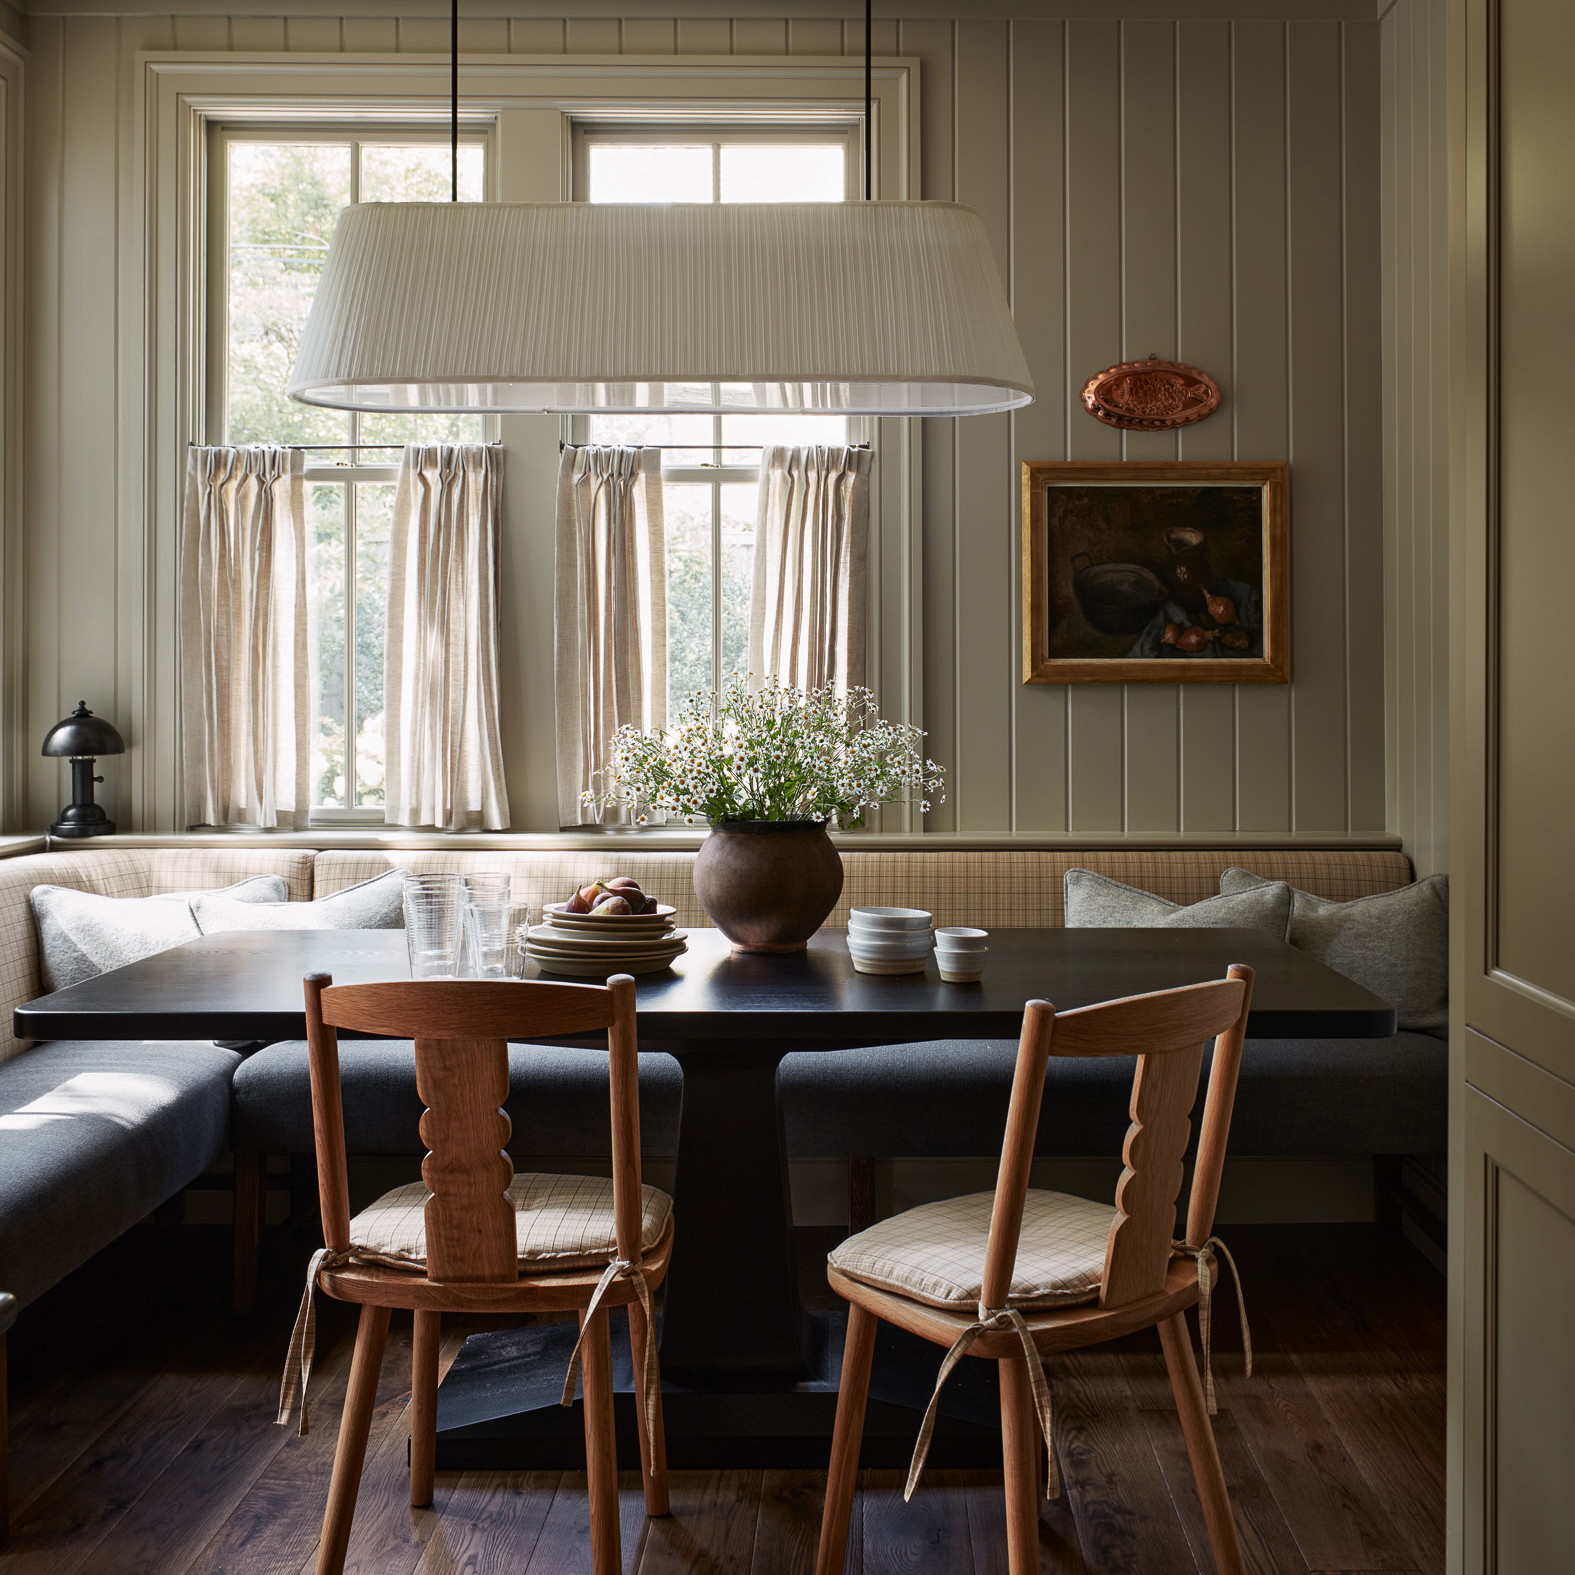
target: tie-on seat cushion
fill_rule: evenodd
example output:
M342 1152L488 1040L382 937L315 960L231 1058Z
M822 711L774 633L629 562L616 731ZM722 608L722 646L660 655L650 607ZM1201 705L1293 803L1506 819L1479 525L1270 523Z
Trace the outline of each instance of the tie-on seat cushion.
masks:
M506 1196L515 1211L518 1256L521 1266L558 1271L605 1266L616 1254L612 1182L609 1178L523 1173L514 1175ZM350 1234L354 1259L399 1268L422 1269L426 1262L425 1205L432 1193L418 1181L389 1190L351 1221ZM641 1253L652 1251L667 1225L673 1207L669 1195L647 1184L642 1187Z
M829 1263L854 1280L939 1308L974 1310L981 1302L985 1257L994 1192L988 1191L921 1205L880 1222L842 1242L830 1255ZM1097 1298L1105 1266L1106 1247L1116 1215L1115 1207L1056 1192L1029 1190L1026 1199L1017 1257L1006 1306L1022 1310L1084 1304Z

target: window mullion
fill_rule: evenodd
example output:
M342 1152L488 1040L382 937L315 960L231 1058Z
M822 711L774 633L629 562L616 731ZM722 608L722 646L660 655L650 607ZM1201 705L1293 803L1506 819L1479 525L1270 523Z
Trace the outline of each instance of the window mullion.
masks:
M358 807L356 684L356 508L357 490L354 482L345 485L344 542L345 649L343 666L344 748L343 756L345 776L344 807L351 810Z
M713 478L710 483L711 507L712 662L713 688L719 692L723 687L723 576L721 483Z

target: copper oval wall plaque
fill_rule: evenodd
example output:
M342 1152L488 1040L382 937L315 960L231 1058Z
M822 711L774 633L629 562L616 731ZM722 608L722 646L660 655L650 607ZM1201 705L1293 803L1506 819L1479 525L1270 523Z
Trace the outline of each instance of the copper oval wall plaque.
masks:
M1194 423L1215 412L1222 397L1215 380L1195 367L1150 356L1147 360L1123 363L1100 372L1085 384L1081 397L1085 408L1097 419L1114 427L1132 430L1167 430Z

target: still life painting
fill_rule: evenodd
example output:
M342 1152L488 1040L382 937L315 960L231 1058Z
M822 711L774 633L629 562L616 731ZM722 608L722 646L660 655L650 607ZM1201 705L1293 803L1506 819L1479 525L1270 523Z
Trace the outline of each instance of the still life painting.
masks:
M1286 464L1231 462L1043 462L1023 465L1024 682L1165 682L1287 683Z

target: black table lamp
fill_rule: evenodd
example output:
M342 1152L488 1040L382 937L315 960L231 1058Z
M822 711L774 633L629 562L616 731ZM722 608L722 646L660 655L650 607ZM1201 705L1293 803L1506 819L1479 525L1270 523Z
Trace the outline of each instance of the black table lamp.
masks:
M94 783L104 780L92 773L97 757L125 753L125 744L117 730L107 721L92 714L84 702L80 701L77 710L51 728L44 741L41 752L45 757L62 757L71 759L72 775L71 802L63 808L59 820L50 827L50 835L63 838L78 838L111 834L117 829L94 799Z

